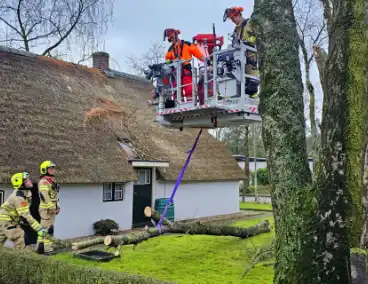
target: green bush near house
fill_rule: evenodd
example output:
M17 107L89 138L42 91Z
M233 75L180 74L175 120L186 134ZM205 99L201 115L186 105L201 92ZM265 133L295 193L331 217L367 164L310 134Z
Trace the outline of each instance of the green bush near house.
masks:
M118 230L119 229L119 225L113 220L109 219L106 219L95 222L93 225L93 228L95 232L96 235L99 235L106 236L113 233L114 230Z
M0 283L5 283L9 284L13 283L22 284L83 284L87 283L92 284L141 284L145 283L150 284L171 283L165 282L151 278L136 275L132 275L120 272L110 271L84 266L77 266L67 262L55 260L47 256L38 255L30 250L23 250L4 248L0 248Z

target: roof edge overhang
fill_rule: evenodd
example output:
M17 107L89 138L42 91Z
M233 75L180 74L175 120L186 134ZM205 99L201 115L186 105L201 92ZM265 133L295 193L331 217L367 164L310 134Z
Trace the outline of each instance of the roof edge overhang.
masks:
M129 160L129 164L136 168L151 168L155 167L160 168L167 168L170 166L168 161L154 160L139 160L131 159L133 160Z

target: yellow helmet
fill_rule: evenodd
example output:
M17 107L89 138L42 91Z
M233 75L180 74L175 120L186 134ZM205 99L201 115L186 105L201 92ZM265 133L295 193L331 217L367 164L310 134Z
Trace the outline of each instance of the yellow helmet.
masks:
M53 161L48 160L43 162L42 162L40 166L40 173L43 175L47 174L47 169L50 167L54 167L57 165L52 162Z
M24 181L29 177L29 173L27 172L21 172L14 174L11 178L11 182L13 186L15 189L19 189L23 184Z

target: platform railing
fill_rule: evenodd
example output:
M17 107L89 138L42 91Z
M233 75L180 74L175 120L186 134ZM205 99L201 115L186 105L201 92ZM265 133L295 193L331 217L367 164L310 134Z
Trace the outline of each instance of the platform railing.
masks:
M248 77L245 71L245 67L247 63L247 59L244 53L248 50L257 53L257 49L243 43L238 47L234 48L230 48L223 50L214 50L209 56L205 57L204 65L197 69L194 65L194 59L182 60L173 60L168 66L174 67L176 71L176 87L169 88L169 91L173 94L174 91L176 91L176 101L178 105L182 104L182 99L181 92L182 88L187 86L192 85L192 102L195 106L197 101L198 95L198 85L197 80L203 75L204 79L203 81L204 87L204 103L211 105L217 106L218 102L217 90L218 74L218 66L217 57L222 54L231 51L235 51L240 49L240 62L243 62L240 65L240 71L243 76L240 76L241 90L241 95L239 104L245 105L246 99L244 95L245 93L245 78ZM183 66L185 62L190 62L192 70L192 82L187 84L182 84L181 79L181 74ZM213 98L210 103L209 97L208 90L208 84L213 82ZM211 57L213 61L213 65L212 71L209 70L207 62ZM209 72L212 73L212 78L208 80ZM160 94L160 104L162 99ZM203 68L203 74L200 73Z

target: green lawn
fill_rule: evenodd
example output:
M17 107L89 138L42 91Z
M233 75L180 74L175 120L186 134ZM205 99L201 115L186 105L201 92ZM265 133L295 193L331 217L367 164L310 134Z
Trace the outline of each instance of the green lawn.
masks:
M273 277L273 268L268 266L259 265L249 272L244 279L240 280L240 276L258 247L266 245L271 242L271 239L274 235L274 229L272 232L243 240L233 237L223 237L200 235L170 235L153 238L138 245L134 252L131 246L124 246L122 250L122 258L114 260L108 263L97 263L73 258L71 254L60 254L52 257L57 259L70 261L76 264L92 266L108 269L123 271L133 274L139 274L164 280L173 281L184 284L213 283L271 284ZM247 227L267 219L274 225L273 217L267 218L257 218L245 221L241 220L234 223L235 226Z
M243 210L251 210L264 211L268 211L272 212L272 204L261 204L250 202L240 202L240 209Z

